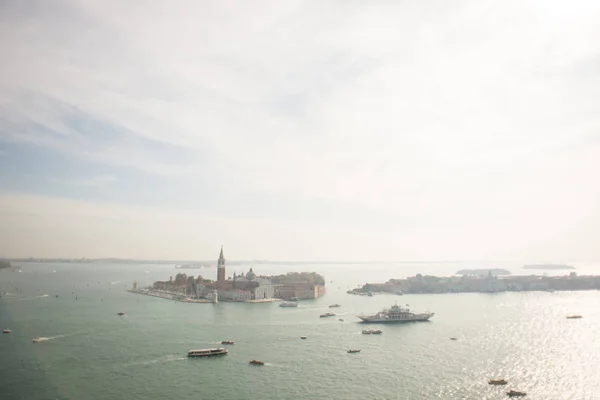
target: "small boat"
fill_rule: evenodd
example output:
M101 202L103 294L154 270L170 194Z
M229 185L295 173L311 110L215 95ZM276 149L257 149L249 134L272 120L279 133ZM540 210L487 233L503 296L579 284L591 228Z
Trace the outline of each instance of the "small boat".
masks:
M508 382L504 379L500 379L498 380L489 380L488 383L490 385L506 385Z
M384 333L380 329L374 330L368 329L370 330L364 330L363 329L362 334L380 334Z
M360 353L361 349L350 349L346 351L348 352L346 353Z
M459 340L455 337L451 337L450 340L457 341L455 340Z
M570 319L579 319L583 317L580 315L570 315L572 316L568 316L565 318Z
M262 361L258 360L253 360L249 361L249 364L254 365L262 365L266 364Z
M320 315L320 318L324 318L331 317L335 316L335 313L328 313L330 312Z
M120 316L124 316L126 314L123 312L118 312L119 317Z
M205 357L221 355L226 355L229 351L223 348L215 348L213 349L208 349L190 350L187 355L189 357Z
M289 301L297 301L301 300L297 297L293 297L289 299L291 300Z
M220 343L226 345L234 345L235 343L235 341L229 340L224 340Z
M340 318L339 317L339 321L344 322L344 319Z
M329 308L337 308L342 306L339 304L332 304L334 305L329 305Z
M4 329L3 328L2 333L5 334L11 333L11 330L9 329Z
M505 393L510 397L523 397L527 395L525 394L527 393L518 391L512 390L508 391Z
M288 302L284 301L278 306L281 307L298 307L298 303L294 302Z
M40 337L32 339L33 344L34 343L38 343L43 341L44 339Z
M303 339L307 339L307 336L302 336L299 338Z

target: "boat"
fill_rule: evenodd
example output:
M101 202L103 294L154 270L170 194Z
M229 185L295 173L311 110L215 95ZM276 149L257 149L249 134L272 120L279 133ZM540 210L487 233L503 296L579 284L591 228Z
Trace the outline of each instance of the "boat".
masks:
M281 307L298 307L298 303L294 302L288 302L284 301L278 306Z
M338 320L342 322L344 322L344 319L340 318Z
M527 393L518 391L512 390L508 391L505 393L510 397L523 397L527 395L525 394Z
M365 323L398 323L407 322L428 321L435 313L427 313L415 314L411 312L407 305L404 307L394 304L388 309L384 309L373 315L362 315L357 316Z
M500 379L498 380L489 380L488 383L490 385L506 385L508 382L504 379Z
M291 300L289 301L297 301L301 300L297 297L293 297L289 299Z
M362 350L360 349L351 349L347 350L347 353L358 353Z
M226 345L234 345L235 343L235 341L229 340L224 340L220 343Z
M337 308L342 306L339 304L332 304L334 305L329 305L329 308Z
M320 318L324 318L331 317L335 316L335 313L328 313L330 312L320 315Z
M187 355L189 357L204 357L222 355L226 355L229 351L223 348L214 348L212 349L204 349L190 350Z
M455 340L459 340L455 337L451 337L450 340L457 341Z
M123 312L118 312L119 317L120 316L124 316L126 314Z
M299 338L303 339L307 339L307 336L302 336Z
M37 338L32 339L33 344L34 343L38 343L44 341L44 338L39 337Z
M249 361L249 364L254 365L262 365L266 364L262 361L258 360L253 360Z
M568 316L565 318L570 319L579 319L583 317L580 315L570 315L572 316Z
M11 333L11 330L9 329L4 329L3 328L2 333L5 334Z
M379 329L375 330L368 329L370 330L364 330L363 329L362 334L382 334L383 332L383 331Z

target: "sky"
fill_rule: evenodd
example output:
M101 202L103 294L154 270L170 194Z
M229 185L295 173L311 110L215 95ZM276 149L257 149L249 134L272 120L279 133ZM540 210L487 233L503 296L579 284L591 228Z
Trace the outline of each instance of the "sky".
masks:
M174 1L150 0L144 3L96 0L8 1L0 4L0 257L113 257L151 259L216 259L222 244L229 259L349 261L366 260L518 260L549 262L600 260L600 29L600 1L549 2L545 0L369 1Z

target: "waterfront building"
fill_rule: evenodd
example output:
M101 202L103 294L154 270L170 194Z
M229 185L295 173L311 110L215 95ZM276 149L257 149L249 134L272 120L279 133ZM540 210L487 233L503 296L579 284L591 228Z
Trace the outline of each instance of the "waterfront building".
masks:
M275 289L270 280L269 279L257 277L252 268L249 271L246 275L236 275L234 272L233 281L233 288L235 289L247 291L251 294L250 300L261 300L274 298Z

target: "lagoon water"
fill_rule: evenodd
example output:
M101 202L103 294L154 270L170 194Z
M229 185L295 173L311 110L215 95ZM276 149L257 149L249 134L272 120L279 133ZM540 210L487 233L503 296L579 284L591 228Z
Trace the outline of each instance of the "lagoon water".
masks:
M508 388L525 391L530 399L600 400L600 292L529 292L525 293L349 296L345 291L363 283L422 274L451 275L459 269L483 266L467 264L408 264L252 265L259 275L294 271L317 271L326 277L328 295L313 301L303 301L298 308L280 308L277 303L257 304L226 303L212 304L187 304L125 292L136 279L143 286L177 273L173 265L59 264L21 263L22 272L0 271L0 293L9 292L0 299L0 328L10 328L13 333L0 336L0 398L5 399L145 399L505 399ZM362 335L356 314L374 312L395 302L409 304L414 311L435 311L432 322L381 326L383 336ZM223 339L236 340L227 356L207 359L186 359L188 349L214 347ZM504 378L510 382L506 387L488 386L487 379ZM520 270L519 265L493 265L524 274L545 272ZM215 270L182 270L190 275L204 274L214 279ZM600 273L600 268L578 266L577 273ZM267 362L264 367L248 366L248 361L255 358ZM322 319L318 316L325 311L337 312L336 318ZM250 269L246 266L227 267L229 273ZM581 320L566 320L568 314L583 314ZM361 354L346 354L348 348L361 348ZM330 310L328 304L340 303L343 307ZM48 338L40 343L31 343L34 337ZM547 271L553 274L564 274L570 271Z

